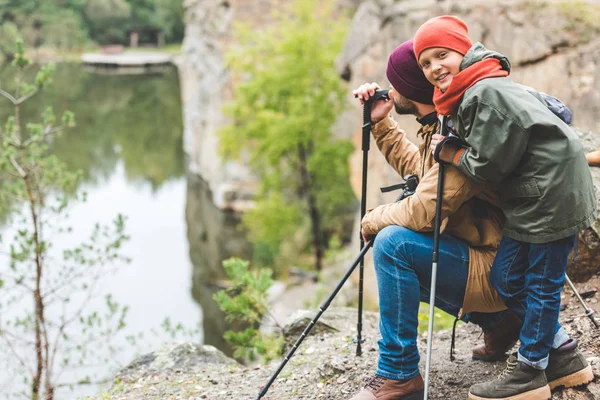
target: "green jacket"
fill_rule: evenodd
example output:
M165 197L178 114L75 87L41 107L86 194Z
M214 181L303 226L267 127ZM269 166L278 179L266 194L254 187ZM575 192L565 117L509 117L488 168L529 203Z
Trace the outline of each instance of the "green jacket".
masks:
M594 186L581 142L574 132L559 118L550 111L538 98L523 87L504 77L482 79L466 91L461 102L451 117L457 134L467 149L460 155L456 165L464 173L476 182L490 185L498 191L502 209L506 217L503 235L513 239L531 243L544 243L567 237L590 225L596 218L596 203ZM503 68L510 71L510 63L503 55L488 50L478 42L466 54L460 66L461 70L488 57L498 58Z

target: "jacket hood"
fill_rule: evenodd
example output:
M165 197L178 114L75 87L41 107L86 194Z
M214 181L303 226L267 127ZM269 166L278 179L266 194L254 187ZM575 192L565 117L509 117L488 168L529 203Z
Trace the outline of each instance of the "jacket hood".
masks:
M476 42L468 51L465 55L460 65L460 69L461 71L469 67L477 62L481 61L488 58L495 58L499 60L502 69L508 71L509 75L510 73L511 66L507 57L502 54L488 49L479 42Z

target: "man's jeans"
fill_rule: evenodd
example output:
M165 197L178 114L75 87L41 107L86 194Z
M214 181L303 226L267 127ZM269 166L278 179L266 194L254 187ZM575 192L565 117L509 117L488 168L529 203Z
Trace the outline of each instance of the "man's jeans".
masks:
M418 362L420 358L417 347L418 310L420 301L429 303L431 278L433 239L433 233L418 233L399 226L388 226L378 233L374 242L373 255L379 293L380 315L380 330L382 337L379 342L379 357L377 374L390 379L403 380L409 379L419 374ZM441 235L439 254L435 306L456 317L463 303L469 267L469 247L465 242L448 235ZM486 331L497 324L503 316L504 312L490 314L474 313L468 315L469 320L478 324Z
M548 356L551 348L557 348L570 338L558 322L560 307L560 294L565 284L565 273L568 262L568 256L576 240L576 235L552 242L540 244L523 242L503 237L490 274L490 281L499 293L507 307L524 322L520 335L521 344L518 355L519 360L538 369L546 369L548 362Z

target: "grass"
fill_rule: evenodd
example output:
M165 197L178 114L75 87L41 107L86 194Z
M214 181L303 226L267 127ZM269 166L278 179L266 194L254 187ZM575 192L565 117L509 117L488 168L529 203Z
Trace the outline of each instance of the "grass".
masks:
M445 312L435 308L434 319L434 331L451 328L453 325L455 318L451 315ZM419 333L426 332L428 328L429 318L429 305L425 303L421 303L419 309L418 320L419 318L419 325L418 329Z

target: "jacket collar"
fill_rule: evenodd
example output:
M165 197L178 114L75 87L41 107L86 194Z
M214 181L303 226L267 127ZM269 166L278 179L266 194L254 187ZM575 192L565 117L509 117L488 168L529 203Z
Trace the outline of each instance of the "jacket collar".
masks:
M436 113L435 111L431 113L426 115L419 119L418 117L417 120L422 126L435 124L434 123L437 121L437 111Z

